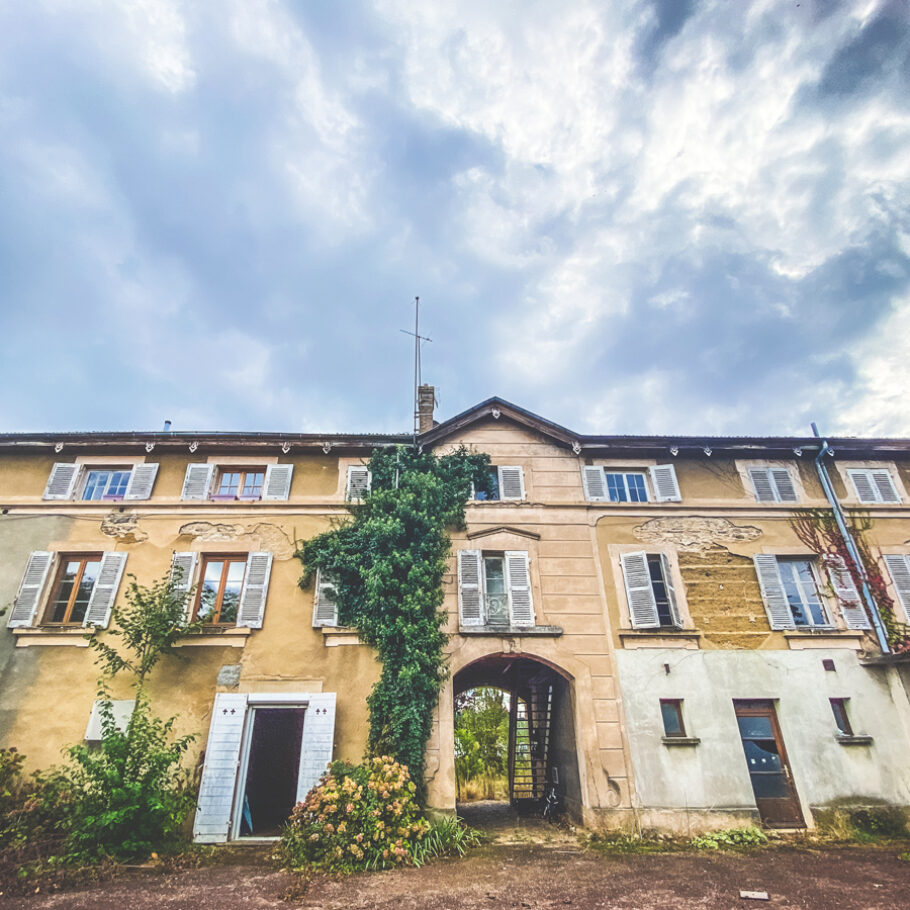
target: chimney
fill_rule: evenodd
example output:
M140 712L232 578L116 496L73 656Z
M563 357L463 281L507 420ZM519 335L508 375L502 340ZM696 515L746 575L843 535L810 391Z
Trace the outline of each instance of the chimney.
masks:
M434 424L435 394L435 388L431 385L420 385L418 391L418 427L419 433L423 433L433 428Z

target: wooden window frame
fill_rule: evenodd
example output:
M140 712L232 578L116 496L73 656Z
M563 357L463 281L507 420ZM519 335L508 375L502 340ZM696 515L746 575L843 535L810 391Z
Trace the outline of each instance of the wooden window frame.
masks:
M236 625L236 618L232 621L222 622L220 618L223 602L223 597L229 571L228 565L233 562L241 562L244 566L244 576L241 582L241 596L246 578L247 565L249 554L228 553L216 554L200 554L200 567L198 577L198 581L191 619L195 622L199 619L198 612L200 607L206 570L209 563L220 561L225 563L220 578L211 619L207 618L203 620L206 626L231 626Z
M664 731L664 736L668 738L687 738L687 735L682 708L683 699L661 698L659 702L661 713L661 718ZM675 713L678 723L680 729L676 732L672 732L668 731L664 714L664 706L672 707Z
M97 553L69 553L56 555L58 563L50 595L44 608L42 625L58 627L69 626L83 626L83 620L71 620L74 604L87 562L96 561L100 564L104 554L98 551ZM50 617L54 611L57 595L62 583L67 563L78 559L80 563L67 604L63 619L59 621L53 621Z
M211 494L211 499L215 501L246 501L253 502L261 500L265 484L267 469L266 465L254 466L217 465L213 494ZM218 492L221 486L222 478L227 474L240 474L240 480L237 494L222 494ZM260 486L258 495L244 495L243 491L245 487L247 478L251 474L262 474L262 482Z

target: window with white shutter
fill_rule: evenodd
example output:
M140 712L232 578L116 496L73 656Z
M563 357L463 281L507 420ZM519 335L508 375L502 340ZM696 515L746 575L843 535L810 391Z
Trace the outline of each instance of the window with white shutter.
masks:
M338 626L337 595L335 587L332 579L324 575L321 570L317 570L315 585L314 600L313 627L334 627Z
M839 556L829 555L823 559L846 626L851 629L870 629L871 625L863 604L860 594L844 559Z
M17 596L12 606L7 624L9 628L25 627L33 625L53 560L55 554L45 551L35 551L30 554Z
M604 471L601 466L589 465L583 466L583 482L586 499L590 501L603 501L607 500L606 485L604 475Z
M371 487L371 474L369 470L366 466L350 465L347 471L346 500L361 500Z
M777 468L765 467L752 467L748 472L757 502L797 502L798 498L795 485L788 469L784 467Z
M641 551L621 554L620 559L631 625L637 629L670 628L681 628L682 624L669 556L664 553L651 554Z
M481 550L460 550L457 555L458 571L458 593L460 621L462 625L484 625L484 616L482 602L482 583Z
M675 466L671 464L653 466L649 468L656 502L681 502L681 496L675 472Z
M779 571L776 556L767 554L759 554L752 557L758 578L762 597L770 625L772 629L793 629L795 626Z
M500 496L501 500L521 500L525 498L525 494L523 474L523 469L519 466L497 466L498 473Z
M261 552L251 552L248 557L246 571L240 601L237 619L237 627L262 628L273 557L272 552Z
M271 464L266 467L265 480L262 495L262 500L288 500L293 473L293 464Z
M504 555L508 588L510 615L510 623L514 626L531 626L535 625L529 571L529 560L527 551L506 551Z
M901 501L893 481L890 471L886 469L848 469L847 473L851 480L858 500L863 503L897 503Z
M461 550L458 554L459 612L461 625L470 626L510 627L535 626L535 621L527 551L497 551Z
M187 618L191 618L192 610L189 601L189 596L195 581L195 571L197 556L196 552L175 552L172 557L171 574L171 580L175 594L185 600L187 608Z
M133 467L130 478L125 491L124 500L146 500L150 498L159 467L158 463L143 463Z
M72 498L76 482L80 469L79 465L72 463L55 463L52 468L43 496L43 500L67 500Z
M814 560L810 558L757 554L753 558L767 615L772 629L817 628L830 628L831 624L822 597Z
M119 552L105 552L102 556L98 573L86 611L83 626L107 627L123 573L127 557L127 553Z
M208 499L210 494L215 471L215 464L202 463L200 464L188 464L181 496L181 500L203 501Z
M903 554L885 554L884 560L888 569L895 591L902 606L906 617L910 618L910 556Z

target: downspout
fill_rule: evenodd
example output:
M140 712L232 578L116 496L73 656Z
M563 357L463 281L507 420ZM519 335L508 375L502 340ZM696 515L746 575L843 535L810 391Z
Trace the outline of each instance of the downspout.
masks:
M837 498L826 468L822 461L826 454L834 455L834 451L830 448L827 439L822 439L815 461L816 469L823 489L834 514L836 522L850 556L859 571L861 582L861 592L866 609L871 619L883 655L890 653L887 637L882 621L868 585L865 569L853 537L848 528L841 504ZM817 424L811 423L813 434L820 439Z

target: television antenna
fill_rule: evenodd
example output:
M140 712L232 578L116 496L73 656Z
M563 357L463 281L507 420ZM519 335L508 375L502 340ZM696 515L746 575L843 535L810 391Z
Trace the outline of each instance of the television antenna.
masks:
M432 342L431 338L420 335L419 324L419 296L415 296L415 316L414 331L399 329L403 333L414 337L414 376L413 401L414 405L413 416L414 420L413 431L415 446L419 430L420 415L419 410L419 389L421 382L421 342Z

